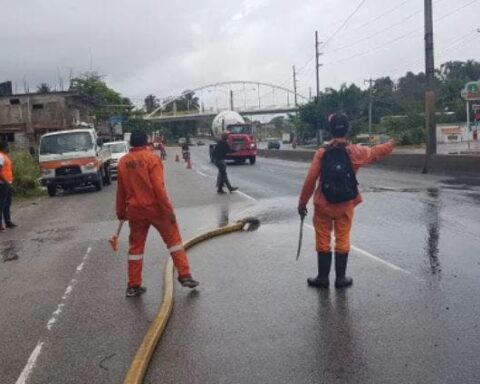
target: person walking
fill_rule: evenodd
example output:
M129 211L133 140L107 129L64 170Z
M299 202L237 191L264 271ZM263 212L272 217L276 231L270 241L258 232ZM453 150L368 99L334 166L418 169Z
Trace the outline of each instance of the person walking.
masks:
M333 138L327 145L320 148L316 153L309 169L300 194L298 206L298 212L303 218L307 213L307 203L314 193L314 214L313 221L315 229L317 258L318 264L318 275L314 278L307 278L308 286L323 288L329 288L329 274L332 261L331 240L332 230L335 235L335 288L344 288L353 285L353 279L346 276L346 271L350 249L350 235L355 207L363 201L358 190L356 174L359 169L390 154L394 147L394 141L371 147L348 144L346 137L349 126L348 117L344 114L331 114L328 120L330 132Z
M217 193L224 194L223 186L226 185L229 191L233 192L239 189L231 185L228 178L225 159L227 154L234 152L230 147L227 141L229 135L229 131L223 131L221 135L221 140L217 144L213 152L214 162L218 170L217 180L216 184L217 188Z
M12 161L9 156L9 149L8 142L0 142L0 231L2 231L6 228L12 229L18 226L11 221L11 207L13 195L12 185L14 180ZM5 227L3 225L2 217L5 222Z
M119 161L116 203L116 212L119 220L128 220L130 228L128 264L128 286L126 292L127 297L139 296L147 290L142 284L143 255L149 227L154 226L160 234L168 249L178 273L178 280L183 287L195 288L200 283L192 278L187 255L185 251L173 208L165 187L163 166L161 160L151 151L147 149L147 134L142 131L136 131L131 134L130 142L132 149Z

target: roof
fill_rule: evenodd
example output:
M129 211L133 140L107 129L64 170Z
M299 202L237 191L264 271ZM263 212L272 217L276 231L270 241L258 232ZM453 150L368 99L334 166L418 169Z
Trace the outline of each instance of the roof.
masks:
M80 129L77 129L65 130L47 133L42 136L50 136L64 134L75 132L79 133L83 132L87 133L91 133L91 132L96 130L92 128L91 128L84 128Z

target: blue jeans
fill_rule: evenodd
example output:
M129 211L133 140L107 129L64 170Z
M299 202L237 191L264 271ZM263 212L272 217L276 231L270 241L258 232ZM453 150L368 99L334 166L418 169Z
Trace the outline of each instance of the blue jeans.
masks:
M1 211L0 220L0 226L2 223L2 217L7 225L11 222L11 214L10 210L12 201L12 188L4 183L0 183L0 213Z

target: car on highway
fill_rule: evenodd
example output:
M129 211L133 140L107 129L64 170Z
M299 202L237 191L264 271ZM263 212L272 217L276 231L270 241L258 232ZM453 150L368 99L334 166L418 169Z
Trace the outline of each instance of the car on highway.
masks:
M201 140L198 140L197 142L197 146L201 146L205 145L205 142Z
M116 141L114 142L108 142L104 143L104 147L110 150L112 158L110 165L110 173L112 178L116 178L118 173L117 169L119 160L128 153L129 149L129 143L126 141Z
M281 145L280 142L280 140L268 140L267 147L267 149L275 149L279 150Z
M186 138L184 137L182 137L177 140L177 144L180 146L184 145L186 142Z

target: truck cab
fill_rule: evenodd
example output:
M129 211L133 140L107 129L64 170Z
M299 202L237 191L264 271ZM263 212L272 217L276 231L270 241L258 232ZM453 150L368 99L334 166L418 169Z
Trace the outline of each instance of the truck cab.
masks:
M227 155L226 160L232 160L238 163L249 161L252 165L256 163L257 148L253 125L245 122L243 118L236 111L223 111L216 116L212 123L212 135L218 139L225 130L231 132L228 136L227 141L230 147L234 152ZM210 145L210 158L213 163L215 160L213 155L216 144Z
M55 196L58 189L71 190L78 186L93 185L96 190L101 190L103 186L111 184L110 172L109 168L112 158L110 150L103 147L101 139L98 138L94 129L73 129L75 130L62 131L46 134L41 137L39 148L39 161L41 172L41 184L46 187L50 196Z

